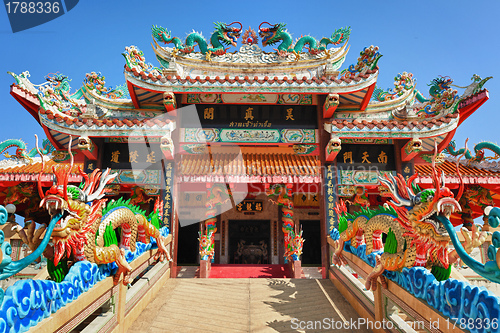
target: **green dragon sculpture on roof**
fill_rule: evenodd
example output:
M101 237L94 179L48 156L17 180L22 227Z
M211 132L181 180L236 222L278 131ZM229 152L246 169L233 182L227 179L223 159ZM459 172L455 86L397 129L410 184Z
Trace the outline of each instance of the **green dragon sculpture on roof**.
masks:
M26 161L30 164L33 162L33 158L37 152L35 147L29 151L27 150L26 145L22 140L16 139L9 139L0 143L0 154L4 153L4 156L8 158L15 158ZM46 155L56 150L55 149L47 138L43 142L42 154ZM5 151L12 147L16 147L16 151L15 155L10 155Z
M302 51L304 47L307 47L309 53L315 55L325 51L328 54L326 47L330 44L337 45L342 43L348 39L351 31L350 27L340 28L334 31L330 38L324 37L318 42L314 37L308 36L302 36L292 47L292 38L285 28L286 24L284 23L279 23L272 25L267 22L262 22L259 26L259 34L262 39L263 47L268 45L272 46L281 40L283 42L275 49L280 57L285 57L292 53L295 54L298 61L298 56ZM263 23L268 25L271 27L262 27Z
M467 147L456 150L456 143L452 140L449 145L444 149L447 153L453 156L459 156L464 155L466 159L467 159L469 163L476 162L480 162L484 160L491 159L495 159L500 157L500 146L494 143L490 142L480 142L474 146L474 151L475 155L474 156ZM485 155L485 150L490 150L496 155L487 157Z
M166 44L173 43L176 51L177 51L187 54L194 52L195 45L198 44L199 47L202 54L210 56L212 54L217 56L224 55L228 48L224 48L225 45L231 45L236 47L242 28L241 22L233 22L229 24L219 22L215 22L215 30L212 34L210 40L212 47L208 47L208 44L206 40L200 33L194 32L188 35L184 44L182 42L178 37L172 37L170 32L161 26L153 26L152 29L153 37L158 41ZM234 24L239 24L241 28L230 27Z

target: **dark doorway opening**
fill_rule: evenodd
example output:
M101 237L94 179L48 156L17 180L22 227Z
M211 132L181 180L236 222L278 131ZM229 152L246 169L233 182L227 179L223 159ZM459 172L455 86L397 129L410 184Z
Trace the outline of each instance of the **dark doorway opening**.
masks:
M301 220L300 223L303 233L302 237L305 239L303 246L303 251L301 259L303 265L314 265L321 266L321 243L320 220Z
M179 226L178 231L178 238L177 261L177 265L187 265L198 264L199 244L199 233L199 223L192 223L185 226Z
M270 252L270 220L230 220L228 229L229 235L229 247L230 263L241 264L267 264L271 261L269 260Z

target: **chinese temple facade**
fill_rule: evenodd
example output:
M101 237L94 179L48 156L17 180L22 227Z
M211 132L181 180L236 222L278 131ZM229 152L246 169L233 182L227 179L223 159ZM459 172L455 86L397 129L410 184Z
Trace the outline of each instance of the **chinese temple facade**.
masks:
M384 204L389 198L378 177L400 174L407 180L418 171L417 183L423 188L432 186L430 166L436 147L438 152L448 149L457 128L489 98L483 86L487 80L474 76L473 81L461 94L452 88L452 79L439 77L431 82L428 96L418 90L412 74L406 72L396 75L393 89L384 90L377 86L380 54L378 47L370 46L361 50L357 62L343 67L348 51L349 28L339 29L319 42L308 36L302 37L292 49L289 35L281 24L259 27L259 31L217 23L211 47L194 32L184 44L162 27L153 27L153 49L160 67L146 63L143 53L135 46L126 47L124 72L126 85L115 88L106 87L102 73L88 73L81 88L71 92L68 78L59 74L50 75L44 84L31 83L28 72L13 75L15 82L11 87L11 94L42 126L49 141L46 153L53 152L53 163L68 163L71 155L87 174L108 168L118 176L107 187L108 199L126 198L148 212L152 211L156 198L160 198L163 206L163 225L168 226L173 237L172 254L175 264L202 264L201 274L207 276L210 264L272 264L299 263L330 267L330 255L327 239L337 220L336 204L342 197L351 213ZM1 185L6 189L23 181L35 183L32 168L40 162L26 160L22 178L7 166L0 170ZM462 164L470 189L477 177L499 178L498 173ZM454 162L443 161L449 189L458 190ZM227 52L221 44L235 46L239 36L241 46L235 52ZM280 44L273 52L262 51L261 45ZM76 184L82 180L75 168L69 181ZM49 217L33 211L31 215L42 221ZM49 170L42 186L50 188ZM476 218L480 210L471 208L470 218ZM458 216L454 224L463 224Z

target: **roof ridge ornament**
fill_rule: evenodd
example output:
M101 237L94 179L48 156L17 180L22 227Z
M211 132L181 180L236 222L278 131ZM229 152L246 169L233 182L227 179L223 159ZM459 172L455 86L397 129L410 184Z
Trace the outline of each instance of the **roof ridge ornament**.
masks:
M158 42L162 42L165 44L174 43L174 53L180 52L181 53L188 54L194 52L195 45L198 45L202 54L204 54L209 61L212 56L218 56L226 54L228 48L224 48L224 46L231 45L235 47L237 46L237 39L241 36L242 24L236 21L229 24L221 22L214 22L215 30L212 34L209 41L212 46L211 48L206 40L200 33L194 32L191 33L187 36L184 45L178 37L172 37L170 32L166 29L160 26L152 26L152 32L153 36ZM240 28L230 27L235 24L239 24Z
M245 45L254 45L258 44L258 36L254 30L249 26L249 28L243 33L242 38L242 44Z
M345 69L340 73L341 77L348 79L352 78L359 73L364 73L369 70L373 70L377 68L378 62L382 55L379 51L379 47L371 45L371 46L365 48L360 52L360 56L358 57L356 65L352 64L346 69Z
M314 37L306 35L307 36L302 36L292 45L293 41L291 36L285 28L286 24L284 23L279 23L272 25L267 22L262 22L259 26L259 34L262 39L262 45L265 46L269 45L271 46L282 40L280 45L275 50L280 57L287 57L291 54L295 54L295 60L298 61L304 47L305 47L311 55L318 55L324 52L328 58L331 56L327 49L328 44L338 45L347 41L351 31L350 27L336 29L332 34L330 38L324 36L319 42ZM271 27L262 27L263 23L268 25Z

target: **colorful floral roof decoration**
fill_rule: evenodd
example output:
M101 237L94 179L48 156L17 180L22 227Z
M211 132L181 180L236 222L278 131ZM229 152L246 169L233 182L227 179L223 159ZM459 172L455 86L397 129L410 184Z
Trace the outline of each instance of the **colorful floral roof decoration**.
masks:
M30 76L28 71L19 75L9 72L15 79L19 87L37 98L41 108L64 117L64 116L73 117L80 115L83 111L86 102L81 97L81 88L71 95L70 90L71 88L69 84L70 80L68 77L58 73L52 73L47 75L46 78L47 82L37 85L32 84L28 78Z
M84 85L87 90L100 96L111 99L119 99L126 96L128 92L124 86L119 86L115 88L105 87L105 77L99 72L92 72L86 74L84 81Z
M36 105L36 110L42 124L57 132L69 133L75 135L80 135L82 131L87 131L88 135L100 136L113 135L129 135L130 132L140 128L148 128L153 131L160 131L171 128L175 125L168 119L160 117L158 112L153 111L135 111L130 100L120 99L126 95L119 87L113 89L105 87L104 77L99 73L93 72L87 75L83 86L71 95L70 90L69 79L61 74L49 74L45 83L38 85L33 84L28 78L30 72L25 72L19 75L10 72L17 82L13 87L14 92Z
M135 75L135 73L139 73L145 77L156 79L160 79L162 76L160 69L156 67L149 63L146 63L143 51L142 51L132 44L131 46L125 47L125 52L121 54L125 57L126 62L125 71L132 71ZM168 61L165 66L168 68Z
M457 91L450 87L453 82L451 78L441 76L431 81L430 85L429 93L430 95L430 100L426 100L422 103L413 105L413 111L416 116L420 118L427 118L439 115L443 113L447 110L451 111L452 106L455 106L458 99Z
M362 73L368 70L373 70L377 67L378 61L382 56L378 51L379 50L378 46L370 46L364 48L360 53L360 57L358 57L357 65L352 64L346 69L340 72L341 77L349 78L353 78L357 73Z
M386 91L378 87L375 88L372 98L374 100L382 102L396 99L403 96L407 92L412 91L415 87L416 81L413 77L412 73L403 72L397 75L394 79L394 83L395 89L389 89Z

